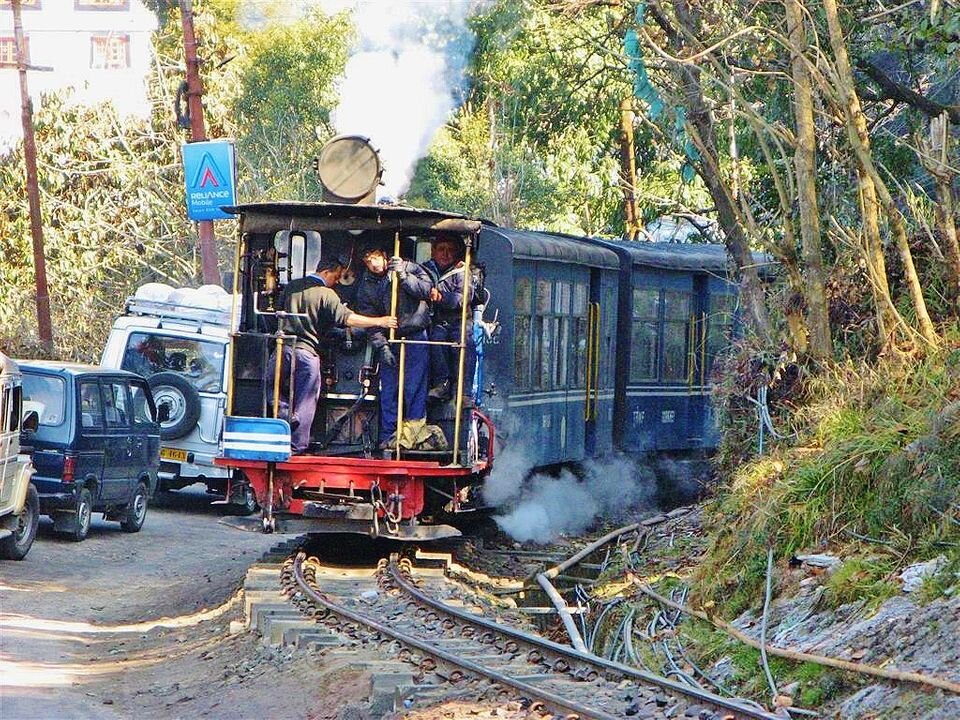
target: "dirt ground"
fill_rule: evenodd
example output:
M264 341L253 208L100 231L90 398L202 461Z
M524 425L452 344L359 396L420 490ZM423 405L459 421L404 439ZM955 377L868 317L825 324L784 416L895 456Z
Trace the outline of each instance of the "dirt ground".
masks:
M278 538L234 530L218 523L219 514L204 494L190 491L150 507L142 532L130 535L96 515L89 537L77 544L53 534L51 521L43 518L35 544L25 561L0 563L0 718L70 718L179 717L178 712L143 714L126 699L177 683L175 679L207 676L200 654L239 641L225 632L230 619L238 617L237 604L223 606L234 595L249 565L278 542Z

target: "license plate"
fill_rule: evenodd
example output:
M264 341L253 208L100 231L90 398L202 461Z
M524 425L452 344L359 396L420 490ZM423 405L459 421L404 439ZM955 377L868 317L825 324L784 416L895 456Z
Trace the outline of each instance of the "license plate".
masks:
M169 448L160 448L160 459L178 462L187 462L187 451L179 449Z

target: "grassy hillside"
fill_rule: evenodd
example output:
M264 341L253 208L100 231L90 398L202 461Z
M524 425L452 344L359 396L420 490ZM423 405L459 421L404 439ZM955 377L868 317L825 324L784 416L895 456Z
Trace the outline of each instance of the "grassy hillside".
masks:
M730 616L761 600L768 547L773 547L778 563L786 563L795 553L828 552L842 556L845 564L829 579L828 596L837 604L862 596L877 602L897 590L896 575L905 565L943 555L949 562L922 590L931 597L956 584L960 563L960 337L956 331L940 349L919 360L897 356L871 365L851 362L791 383L790 397L780 397L774 410L776 428L787 437L767 442L762 455L737 463L732 447L740 447L758 428L753 406L728 402L731 441L723 458L726 480L706 514L713 541L697 576L696 588L700 601L714 600Z

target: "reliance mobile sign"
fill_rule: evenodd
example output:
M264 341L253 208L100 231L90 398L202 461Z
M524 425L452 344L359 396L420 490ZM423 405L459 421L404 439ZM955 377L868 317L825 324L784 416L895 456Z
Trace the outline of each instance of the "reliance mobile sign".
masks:
M188 218L197 221L234 218L220 208L236 204L236 190L235 154L233 142L218 140L183 144L182 149Z

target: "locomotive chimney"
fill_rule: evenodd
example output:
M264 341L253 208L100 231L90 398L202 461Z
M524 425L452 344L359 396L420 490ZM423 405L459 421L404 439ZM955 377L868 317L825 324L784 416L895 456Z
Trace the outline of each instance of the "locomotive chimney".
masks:
M383 169L377 150L373 147L368 138L357 135L338 135L325 144L315 162L315 168L319 179L323 187L323 201L332 203L355 204L371 204L375 202L376 189L380 183Z

